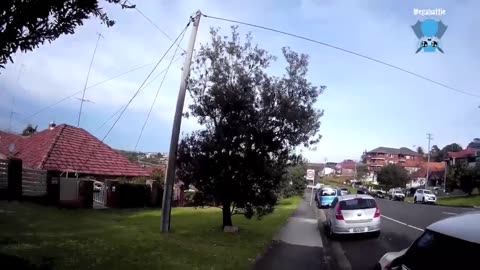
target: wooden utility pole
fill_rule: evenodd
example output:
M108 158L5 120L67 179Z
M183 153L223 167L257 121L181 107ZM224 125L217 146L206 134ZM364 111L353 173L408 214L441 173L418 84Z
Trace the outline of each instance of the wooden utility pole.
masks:
M175 174L178 142L179 140L181 123L187 85L187 81L189 77L191 64L196 37L200 20L202 14L201 11L197 11L196 15L191 18L193 26L187 50L181 78L173 125L168 159L166 176L162 201L161 228L161 232L166 233L170 231L170 221L172 197L175 178Z
M427 133L428 145L428 154L427 163L426 178L425 183L425 187L426 189L428 185L429 175L429 167L431 152L430 145L431 141L433 138L431 133Z

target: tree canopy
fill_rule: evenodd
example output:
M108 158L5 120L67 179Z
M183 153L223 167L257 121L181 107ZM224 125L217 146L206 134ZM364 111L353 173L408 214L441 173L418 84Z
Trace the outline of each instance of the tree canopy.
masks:
M0 68L4 68L8 61L13 62L12 55L19 50L23 52L30 51L38 47L46 41L51 42L65 34L73 34L76 27L83 25L83 21L93 16L98 18L108 27L113 26L115 22L111 20L99 5L100 0L43 0L39 1L23 0L2 0L0 6ZM122 5L120 0L102 0L105 2L121 5L122 8L134 8L124 3Z
M418 146L416 152L417 150L417 153L423 156L425 153L422 147L420 146Z
M385 185L385 186L394 188L395 187L399 187L403 188L407 185L406 184L409 179L408 172L402 167L396 164L389 164L383 167L382 167L378 174L377 179L377 180L381 185Z
M470 148L480 149L480 138L474 138L472 142L469 143L467 147Z
M221 36L218 29L211 29L211 42L200 47L193 64L191 77L188 83L188 90L193 101L186 116L193 115L204 128L186 135L181 140L178 150L178 177L187 184L193 184L199 191L195 204L211 204L221 206L223 210L223 227L232 225L231 214L242 214L249 218L255 215L259 217L272 212L277 201L277 192L280 187L294 151L297 146L309 147L317 143L321 137L319 133L322 111L313 107L325 87L312 85L307 78L309 58L304 54L299 54L288 48L283 48L283 55L287 65L284 76L277 77L267 74L267 69L276 58L252 43L252 37L248 33L245 40L241 39L236 27L232 27L231 36Z
M22 131L22 135L24 136L28 136L32 135L37 132L37 130L38 126L33 127L31 124L28 124L26 128Z
M365 178L367 175L369 171L368 172L368 167L367 165L363 163L358 163L356 167L356 178L357 180L361 180Z
M441 162L448 158L448 152L457 152L463 150L463 149L460 145L456 143L452 143L452 144L447 145L440 150L438 151L432 152L431 156L431 160L438 162Z
M447 181L453 184L452 186L460 188L464 192L470 195L475 188L480 188L480 165L473 166L469 166L463 163L458 163L449 169L447 177Z

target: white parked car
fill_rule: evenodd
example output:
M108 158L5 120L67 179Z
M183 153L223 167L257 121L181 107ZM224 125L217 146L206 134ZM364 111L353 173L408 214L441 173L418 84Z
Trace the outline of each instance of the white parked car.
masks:
M436 203L436 197L434 193L427 189L417 189L414 195L414 203L420 202L425 203Z
M390 252L385 254L373 268L377 270L384 270L407 269L411 270L438 269L478 269L478 257L480 253L480 217L480 211L476 211L463 214L441 220L434 223L427 227L423 234L416 240L408 248L398 252Z
M403 190L397 189L390 189L387 194L390 200L399 201L404 201L405 199L405 194L401 191Z
M332 237L338 234L373 233L376 238L380 235L380 210L374 198L370 195L358 194L351 194L349 195L339 196L335 198L329 208L325 210L326 218L325 224L328 235Z

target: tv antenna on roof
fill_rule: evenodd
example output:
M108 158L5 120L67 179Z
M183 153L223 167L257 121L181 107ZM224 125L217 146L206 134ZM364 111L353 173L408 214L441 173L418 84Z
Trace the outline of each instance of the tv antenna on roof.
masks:
M76 99L77 99L83 102L92 103L96 103L87 99L84 99L76 97Z
M10 145L9 143L8 150L11 155L13 155L16 147L14 143L11 143Z

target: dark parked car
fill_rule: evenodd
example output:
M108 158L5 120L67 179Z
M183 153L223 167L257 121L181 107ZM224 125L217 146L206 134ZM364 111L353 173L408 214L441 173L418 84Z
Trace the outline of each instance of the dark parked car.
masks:
M358 189L357 190L357 194L368 194L368 191L365 189L360 189L362 188Z

